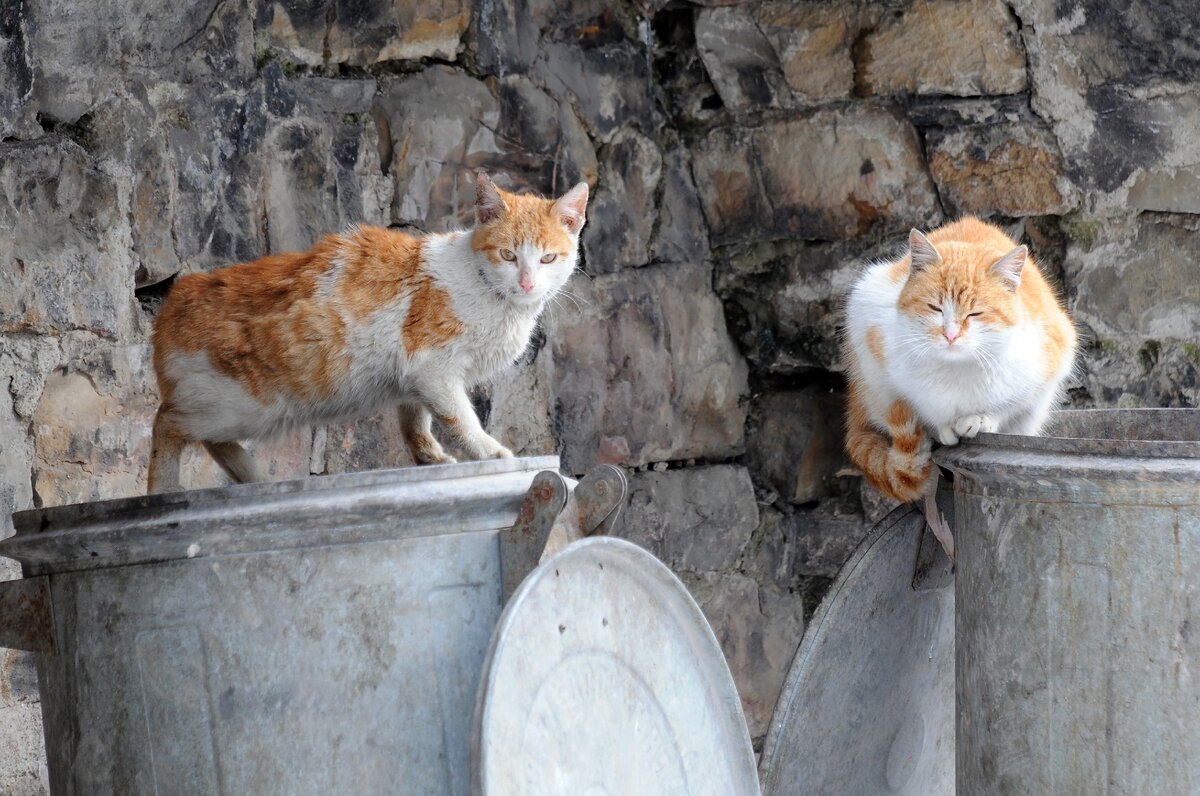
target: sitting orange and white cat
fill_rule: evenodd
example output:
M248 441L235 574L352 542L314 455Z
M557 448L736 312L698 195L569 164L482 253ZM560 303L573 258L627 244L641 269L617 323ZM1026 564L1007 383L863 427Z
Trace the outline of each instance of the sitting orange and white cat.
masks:
M929 233L910 231L910 252L897 261L871 264L857 280L847 301L844 354L850 382L846 448L853 462L874 486L898 500L913 501L932 488L934 472L927 429L945 446L984 431L1036 435L1059 400L1075 362L1076 332L1066 312L1025 246L1019 246L1000 229L974 218L965 218Z
M405 442L418 464L454 462L431 433L433 416L472 459L511 457L512 453L484 431L468 397L468 388L494 376L524 352L543 308L574 272L589 189L582 182L556 200L503 192L481 173L478 177L473 230L416 236L366 225L323 238L308 252L273 255L206 273L184 275L173 286L156 319L152 344L161 403L154 422L148 485L149 492L180 490L180 458L186 444L199 441L231 477L240 483L263 480L241 440L270 438L294 427L340 421L397 405Z

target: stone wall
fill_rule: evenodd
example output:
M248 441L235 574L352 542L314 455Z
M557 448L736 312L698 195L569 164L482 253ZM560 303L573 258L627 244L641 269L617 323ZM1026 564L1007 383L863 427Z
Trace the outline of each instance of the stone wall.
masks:
M477 397L491 431L523 454L557 452L575 474L600 461L633 467L633 501L623 533L652 549L680 573L712 619L740 686L753 735L761 737L791 655L820 594L885 504L841 472L837 301L863 259L896 253L906 231L969 212L1015 223L1063 289L1086 338L1071 402L1080 406L1196 405L1200 398L1200 22L1186 0L1127 5L1087 0L883 0L739 3L735 0L437 0L207 0L203 2L11 0L0 11L0 377L0 500L6 510L134 494L143 489L154 394L146 339L154 311L174 275L306 245L353 220L433 230L470 218L472 169L487 168L504 187L555 193L583 178L596 187L584 239L585 272L548 314L532 348L511 374ZM402 464L395 417L385 414L255 447L274 479ZM30 658L0 650L0 793L41 792L38 706ZM187 464L194 485L219 482L217 469L197 454Z

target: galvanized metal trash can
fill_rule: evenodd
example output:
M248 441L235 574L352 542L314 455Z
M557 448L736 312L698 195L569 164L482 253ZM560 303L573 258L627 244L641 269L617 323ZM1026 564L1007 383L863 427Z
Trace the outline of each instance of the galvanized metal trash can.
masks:
M558 469L557 456L360 473L137 498L16 513L17 535L0 543L0 554L23 562L26 579L0 585L0 642L12 643L17 629L25 646L58 653L41 655L38 666L52 791L57 795L118 793L227 794L468 794L472 714L480 672L502 607L500 531L513 523L537 471Z
M985 434L973 442L937 452L934 459L955 474L957 701L957 791L961 794L1200 794L1200 410L1096 410L1058 412L1043 438Z

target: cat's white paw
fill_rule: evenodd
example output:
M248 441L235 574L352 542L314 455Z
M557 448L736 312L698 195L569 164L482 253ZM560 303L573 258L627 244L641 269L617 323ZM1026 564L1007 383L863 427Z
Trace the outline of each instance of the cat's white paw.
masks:
M492 454L491 458L501 459L510 458L514 458L514 453L509 449L503 446L499 446L497 451Z
M949 446L957 445L959 441L959 436L949 424L938 428L937 433L938 440L942 445Z
M991 433L997 429L997 424L990 416L979 414L963 416L954 422L953 429L959 436L966 438L974 438L980 433Z

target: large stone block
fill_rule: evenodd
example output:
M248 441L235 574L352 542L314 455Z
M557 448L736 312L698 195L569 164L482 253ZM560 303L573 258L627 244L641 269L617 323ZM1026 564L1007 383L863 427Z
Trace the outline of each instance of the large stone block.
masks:
M289 61L308 65L337 64L364 66L389 61L428 58L450 61L455 60L470 18L470 4L464 0L427 0L415 3L398 0L371 0L365 3L346 0L276 0L269 2L258 0L257 25L266 46Z
M721 305L711 290L709 268L697 265L651 266L589 281L577 279L570 284L581 306L578 314L561 313L547 329L547 348L553 359L552 383L553 423L567 471L581 473L599 461L634 466L658 461L726 457L741 451L745 413L742 401L747 389L747 368L726 333Z
M85 11L69 0L29 0L17 7L26 23L27 48L34 69L33 92L39 111L60 122L76 122L125 78L184 81L214 78L229 82L247 81L254 74L253 21L243 4L213 0L180 3L109 0L88 5Z
M133 333L136 312L133 296L133 270L128 229L122 214L120 186L99 170L85 151L70 141L44 141L0 144L0 230L0 285L0 331L45 334L84 329L109 338L125 338Z
M876 23L877 11L870 7L827 2L809 3L768 2L760 4L717 7L700 11L696 24L696 45L724 105L736 111L773 107L794 107L849 98L855 86L855 67L851 49L860 32Z
M275 64L264 69L266 105L272 117L262 146L265 172L263 188L268 249L279 252L308 248L323 235L342 230L352 223L386 224L389 218L393 183L381 171L377 128L369 114L376 89L375 80L337 80L322 78L296 78L284 81Z
M1027 85L1025 59L1016 21L1003 0L915 0L894 14L884 14L877 27L866 37L857 53L856 83L860 94L868 95L900 93L972 96L984 94L1010 94L1023 91Z
M1068 177L1097 196L1091 200L1099 206L1200 213L1200 103L1190 86L1200 74L1200 60L1195 43L1200 36L1194 5L1184 0L1122 6L1091 0L1068 4L1042 0L1019 0L1012 5L1023 24L1026 47L1030 56L1034 110L1051 122L1062 149Z
M942 218L937 196L922 157L920 144L913 128L885 111L870 107L855 107L843 110L823 110L805 118L768 123L755 128L720 128L698 143L695 154L695 175L714 244L797 238L842 240L874 232L934 224Z
M473 171L480 168L496 174L497 183L508 190L528 189L544 195L561 193L580 180L596 183L597 164L594 150L569 105L551 98L522 76L480 81L447 67L434 66L416 74L383 84L374 109L384 142L384 165L395 182L391 221L436 231L472 219L475 192Z
M786 501L801 504L834 494L837 489L837 472L847 463L843 448L845 400L842 392L826 386L815 385L795 391L766 393L754 402L751 412L753 418L747 440L747 459L752 471Z
M38 505L49 506L135 495L144 492L151 421L156 402L147 382L149 371L149 348L139 344L83 352L66 358L65 366L48 376L32 420L34 442L33 487Z
M645 134L651 135L664 123L654 99L651 59L644 43L620 40L593 47L580 47L577 41L543 43L541 58L534 69L555 97L570 101L579 112L584 124L596 138L607 142L624 126L633 126Z
M946 210L955 216L964 214L1022 216L1066 213L1077 201L1072 185L1061 177L1063 167L1057 143L1049 131L1020 123L968 128L927 137L929 166Z
M753 485L745 468L731 465L692 467L661 472L647 471L631 475L629 503L617 534L648 549L676 572L724 571L734 568L759 519Z
M1069 244L1064 266L1071 291L1071 308L1074 318L1104 338L1200 340L1200 224L1195 217L1155 215L1136 218L1108 218L1076 221L1076 225L1091 230L1092 239Z

